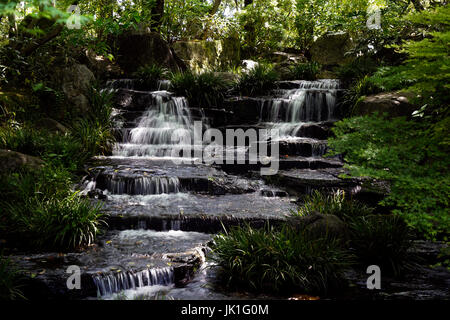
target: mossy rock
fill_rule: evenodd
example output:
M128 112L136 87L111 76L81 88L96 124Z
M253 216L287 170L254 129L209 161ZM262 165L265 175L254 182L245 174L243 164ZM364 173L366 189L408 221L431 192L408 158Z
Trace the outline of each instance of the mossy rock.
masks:
M0 149L0 175L19 171L24 168L34 170L38 170L42 168L44 164L42 160L36 157L9 150Z
M346 53L353 47L353 43L348 33L344 32L338 32L334 33L328 33L322 36L315 41L311 47L310 51L312 60L317 62L326 67L329 66L333 66L342 65L350 61L350 57L346 56Z

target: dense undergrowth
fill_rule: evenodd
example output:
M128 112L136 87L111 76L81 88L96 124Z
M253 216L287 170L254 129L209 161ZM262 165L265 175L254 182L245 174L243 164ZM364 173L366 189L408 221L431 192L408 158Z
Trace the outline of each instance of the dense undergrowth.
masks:
M374 209L347 198L341 190L331 194L326 194L315 191L312 195L305 197L297 212L292 213L294 221L303 221L302 218L317 212L327 215L336 215L347 225L348 232L338 236L328 232L320 234L304 224L299 230L292 221L279 228L271 228L255 229L249 226L236 227L215 237L213 243L213 258L220 267L220 277L226 284L239 288L269 292L283 295L295 292L301 292L325 295L334 289L345 287L344 271L354 268L362 270L370 265L379 265L383 273L398 277L415 268L417 259L411 252L413 235L410 227L398 216L377 214Z
M93 156L99 154L108 154L114 141L112 130L112 94L92 88L90 96L91 111L82 118L74 119L67 133L55 132L37 128L35 123L31 121L20 122L11 118L0 127L0 148L15 151L42 159L45 164L40 168L23 167L15 172L4 172L2 176L0 207L3 213L0 223L1 233L8 238L15 239L15 243L7 245L23 246L36 249L40 248L66 250L91 244L103 222L100 207L91 205L88 200L82 199L72 187L77 181L85 163Z

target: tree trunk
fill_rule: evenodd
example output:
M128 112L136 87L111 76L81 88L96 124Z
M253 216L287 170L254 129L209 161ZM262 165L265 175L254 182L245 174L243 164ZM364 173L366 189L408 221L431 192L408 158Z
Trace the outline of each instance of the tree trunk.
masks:
M211 9L209 13L210 15L211 16L215 14L218 10L222 1L223 0L215 0Z
M411 2L413 3L414 7L416 10L417 11L423 11L424 9L423 5L421 4L420 0L412 0Z
M158 31L162 23L162 19L164 14L164 0L156 0L156 4L152 7L151 12L152 21L150 26L152 31Z

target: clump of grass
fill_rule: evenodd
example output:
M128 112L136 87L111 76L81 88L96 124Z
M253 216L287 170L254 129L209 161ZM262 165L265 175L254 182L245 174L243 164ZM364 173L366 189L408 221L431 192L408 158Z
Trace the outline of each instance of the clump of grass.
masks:
M314 61L310 61L312 62L300 63L299 63L295 65L290 68L291 77L294 79L301 80L316 80L321 70L321 65Z
M373 81L373 78L366 75L362 78L354 82L345 93L342 103L344 110L346 110L348 115L353 115L358 105L365 97L365 96L378 93L382 91L380 87Z
M407 225L402 218L394 215L376 215L373 208L369 207L362 203L345 198L345 193L338 190L331 194L325 194L315 190L311 195L306 196L303 203L296 212L291 212L295 216L305 216L314 212L336 215L348 225L350 233L350 237L349 246L351 251L356 257L359 264L366 267L373 264L378 265L387 273L391 273L396 276L400 276L404 272L415 267L415 257L409 253L412 245L412 230Z
M310 195L306 195L303 199L303 203L298 207L297 211L291 212L295 216L305 216L315 212L326 214L333 214L345 221L346 221L354 217L372 214L374 209L369 207L362 203L348 199L347 199L343 190L337 190L329 194L323 193L315 189Z
M252 96L255 95L264 95L269 93L275 86L275 82L279 80L279 76L272 66L267 64L259 64L248 72L243 72L240 77L234 89L242 95Z
M105 155L111 152L115 139L112 129L113 129L115 117L113 115L113 92L92 87L89 94L89 99L92 110L76 121L73 127L72 134L76 141L82 145L85 153L90 157L94 155L101 154Z
M25 298L21 290L21 285L20 280L21 276L20 273L12 263L10 259L0 254L0 300L4 301L9 300L21 300L25 299Z
M82 199L77 194L70 191L71 180L68 172L61 168L44 167L40 172L22 172L4 177L4 182L0 188L2 195L0 199L0 210L4 213L0 222L0 230L7 236L20 239L21 244L37 248L44 248L71 249L92 244L100 226L104 223L100 205L92 206L88 200Z
M168 74L168 70L161 66L154 64L150 64L148 65L142 66L132 75L140 80L140 85L143 89L150 90L156 90L158 87L158 81L164 79Z
M413 269L415 266L415 257L409 252L412 245L412 230L404 221L401 217L390 215L371 215L355 218L350 222L351 236L351 248L357 257L360 264L364 266L373 265L378 265L384 273L400 276L406 271Z
M175 94L186 97L190 103L195 106L204 107L218 106L223 102L226 93L232 85L228 81L213 72L205 72L198 74L192 73L190 70L185 72L172 74L171 79L171 89Z
M221 268L220 277L229 284L236 287L278 293L285 293L294 290L300 290L310 293L326 293L330 288L340 284L343 278L343 271L351 264L351 256L340 247L339 240L313 237L306 232L298 233L287 225L280 230L276 230L272 228L260 229L254 229L248 225L241 227L235 227L228 231L215 237L212 244L213 258Z

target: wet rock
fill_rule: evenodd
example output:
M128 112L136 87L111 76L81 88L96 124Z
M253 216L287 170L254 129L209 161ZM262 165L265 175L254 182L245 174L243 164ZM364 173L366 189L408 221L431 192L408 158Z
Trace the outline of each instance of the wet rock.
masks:
M288 196L287 192L279 190L274 190L264 189L260 191L260 194L265 197L286 197Z
M372 114L376 112L379 114L387 113L389 117L398 117L403 116L410 117L414 111L418 109L418 106L413 105L411 102L415 95L411 93L407 92L389 92L385 93L381 93L365 97L356 107L356 115L367 115Z
M234 97L224 102L225 108L233 113L233 114L229 121L228 125L239 124L255 124L259 122L260 116L260 99L256 98L244 97Z
M96 189L87 192L87 195L89 198L103 200L107 200L108 196L104 194L102 190L98 189Z
M329 214L323 214L316 212L315 212L303 217L293 217L288 219L288 223L293 227L300 233L305 231L311 234L316 237L323 237L327 236L340 239L346 240L348 237L348 229L346 224L340 219L336 216Z
M445 260L445 251L447 251L447 258L448 256L449 245L442 241L435 241L415 240L410 250L413 255L418 257L422 264L427 264L432 265L436 264Z
M325 154L327 149L326 141L304 138L299 138L295 139L283 139L278 141L279 149L279 154L285 156L299 156L306 157L317 156L321 156Z
M17 152L9 150L0 149L0 174L7 174L12 172L16 172L22 168L26 167L33 170L38 170L43 167L44 163L41 159L31 156Z
M263 178L269 183L282 187L290 194L296 194L300 195L305 194L310 194L314 190L319 190L325 192L330 192L335 189L339 188L350 192L353 188L357 186L356 182L350 179L343 179L339 178L340 174L344 173L344 170L340 168L326 168L317 170L305 169L279 170L274 176L264 176Z
M155 105L155 101L156 97L162 97L163 101L168 101L170 98L170 94L166 93L154 94L149 94L149 92L132 90L130 89L119 89L116 93L114 97L114 103L116 107L120 109L124 109L128 111L145 111L151 106Z

